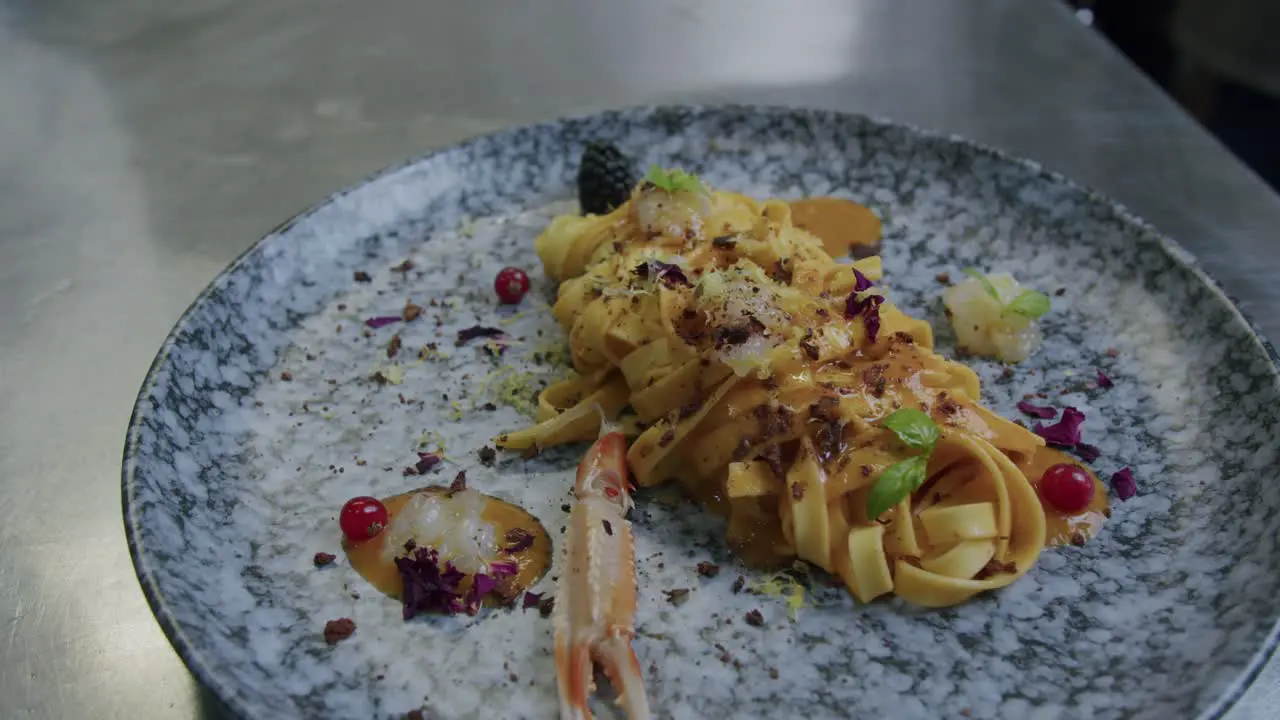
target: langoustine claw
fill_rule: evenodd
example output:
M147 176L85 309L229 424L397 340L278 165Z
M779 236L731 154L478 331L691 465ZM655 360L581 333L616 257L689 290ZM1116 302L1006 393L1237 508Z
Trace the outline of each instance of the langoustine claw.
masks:
M579 466L575 484L575 501L570 513L565 545L566 565L559 580L554 614L555 654L562 719L569 720L592 718L587 702L593 691L594 662L601 664L620 697L620 702L630 720L648 719L650 714L640 666L631 644L636 603L635 558L632 529L625 516L631 506L626 461L626 441L622 433L606 426Z

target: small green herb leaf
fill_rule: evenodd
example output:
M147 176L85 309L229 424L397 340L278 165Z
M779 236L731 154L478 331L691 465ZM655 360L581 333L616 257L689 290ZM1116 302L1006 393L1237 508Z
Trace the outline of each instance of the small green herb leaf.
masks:
M700 194L709 194L697 176L677 168L669 170L665 170L656 164L652 164L644 180L670 193L683 192L690 192Z
M1039 318L1049 311L1051 306L1050 299L1043 293L1033 290L1026 290L1020 294L1005 307L1005 312L1015 313L1033 319Z
M922 450L927 453L932 451L939 439L940 433L938 426L926 413L914 408L902 408L889 415L883 422L883 426L896 434L902 442L912 448Z
M987 294L999 303L1000 299L998 292L985 275L974 268L970 267L962 269L965 274L977 280L981 285Z
M896 505L925 482L927 474L927 458L923 456L915 456L891 465L882 472L876 480L867 498L866 511L868 519L874 520L886 511Z

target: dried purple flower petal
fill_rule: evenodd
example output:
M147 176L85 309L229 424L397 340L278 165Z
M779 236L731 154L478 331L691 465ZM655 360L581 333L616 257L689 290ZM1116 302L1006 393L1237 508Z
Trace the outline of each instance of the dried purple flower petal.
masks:
M488 563L490 572L494 577L498 577L517 574L519 569L518 563L513 560L502 560Z
M365 325L371 328L376 329L395 323L403 321L401 316L378 316L376 317L371 317L365 321Z
M633 272L636 276L642 279L652 279L663 282L669 287L680 285L689 286L690 282L682 269L677 265L655 260L649 260L638 265Z
M1111 484L1116 495L1121 501L1125 501L1133 497L1137 492L1137 485L1131 469L1126 467L1121 470L1113 474L1111 478Z
M419 475L424 474L433 467L442 462L442 458L438 454L419 452L417 454L419 458L418 462L414 466Z
M1045 439L1049 444L1065 447L1074 447L1081 441L1081 431L1080 427L1085 418L1084 414L1073 407L1068 407L1063 410L1062 417L1058 423L1047 426L1039 422L1031 429L1034 433Z
M1098 386L1104 388L1111 388L1114 384L1112 380L1098 368L1096 372Z
M876 342L880 327L879 309L884 300L883 296L876 294L868 294L859 299L859 295L874 287L873 283L854 267L855 285L846 300L845 317L849 319L861 316L870 342Z
M481 326L477 325L458 331L454 346L460 346L473 339L484 337L499 337L505 335L504 331L498 328Z
M423 612L435 612L455 614L464 610L462 599L457 591L464 574L447 561L441 564L437 551L431 548L419 547L412 551L411 555L394 558L403 584L402 600L403 618L408 620Z
M542 599L542 594L530 592L525 592L522 603L522 609L538 608Z
M1081 442L1075 446L1074 450L1079 457L1086 462L1095 462L1100 455L1100 449L1093 445Z
M1056 409L1046 406L1037 406L1025 400L1017 402L1017 409L1027 415L1043 419L1051 419L1055 417L1057 413Z
M534 541L534 535L523 528L513 528L505 534L505 540L509 543L506 547L505 552L510 553L514 553L522 551L530 547Z
M473 600L477 603L492 591L496 587L496 582L494 578L484 573L478 573L473 576L473 583L471 593Z

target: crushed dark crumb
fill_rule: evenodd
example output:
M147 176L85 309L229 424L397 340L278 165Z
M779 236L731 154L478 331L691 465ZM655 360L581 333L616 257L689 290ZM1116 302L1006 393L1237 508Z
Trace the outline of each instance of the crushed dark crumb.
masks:
M293 376L291 372L286 370L280 373L280 380L288 382L293 380Z
M1054 291L1054 295L1059 297L1065 294L1067 288L1061 287Z
M683 605L688 599L690 592L689 588L679 588L671 590L665 591L668 602L677 607Z
M544 618L550 617L554 609L555 601L554 597L545 597L539 603L539 615Z
M949 285L951 282L951 278L948 272L942 272L935 275L935 279L939 284Z
M702 561L697 564L696 569L697 574L702 577L711 578L717 577L721 569L717 564L706 561Z
M1005 563L992 559L975 575L975 580L983 580L1000 573L1012 574L1017 572L1016 564L1012 562Z
M755 627L762 627L765 623L762 613L757 609L752 609L745 614L745 620L748 625Z
M404 273L407 272L415 267L414 263L410 259L406 259L399 264L391 268L392 271Z
M566 503L561 505L561 510L564 512L570 512L571 508L572 507L568 504Z
M496 451L491 446L485 446L476 452L480 461L480 462L486 465L492 465L496 457Z
M603 527L607 535L612 536L613 534L613 530L610 522L606 519L602 519Z
M369 274L363 271L355 271L353 277L356 282L366 283L371 282L371 278ZM339 306L339 310L346 309L342 306Z
M454 480L450 485L449 490L451 493L463 491L467 489L466 474L465 470L458 472Z
M327 566L333 563L336 558L334 554L323 552L316 552L313 558L313 562L315 567L319 568Z
M349 618L341 618L334 620L328 621L324 628L323 635L326 643L332 646L350 637L354 632L356 628L355 622Z
M779 678L779 671L775 668L770 668L769 675L771 679L776 680Z
M492 402L486 402L482 407L483 410L491 412L496 410L497 406Z
M739 575L734 582L731 587L732 593L737 594L739 593L744 589L745 585L745 578L743 575Z

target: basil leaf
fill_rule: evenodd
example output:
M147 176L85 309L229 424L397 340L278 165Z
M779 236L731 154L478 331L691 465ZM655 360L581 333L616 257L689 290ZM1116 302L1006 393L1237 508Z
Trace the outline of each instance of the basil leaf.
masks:
M652 164L644 179L656 186L670 193L683 192L690 192L700 194L709 194L697 176L680 169L665 170L656 164Z
M912 448L931 452L938 441L940 436L939 428L929 415L915 408L903 408L889 415L883 422L883 426L895 433L902 442Z
M1005 307L1005 312L1015 313L1033 319L1039 318L1050 310L1051 306L1050 299L1043 293L1033 290L1026 290L1019 295Z
M915 456L891 465L882 472L876 480L867 498L866 511L868 519L873 521L886 511L896 505L924 483L927 475L927 458L923 456Z
M985 275L981 273L974 268L970 267L962 269L965 274L977 280L981 285L986 293L1000 304L1000 298L998 292Z

